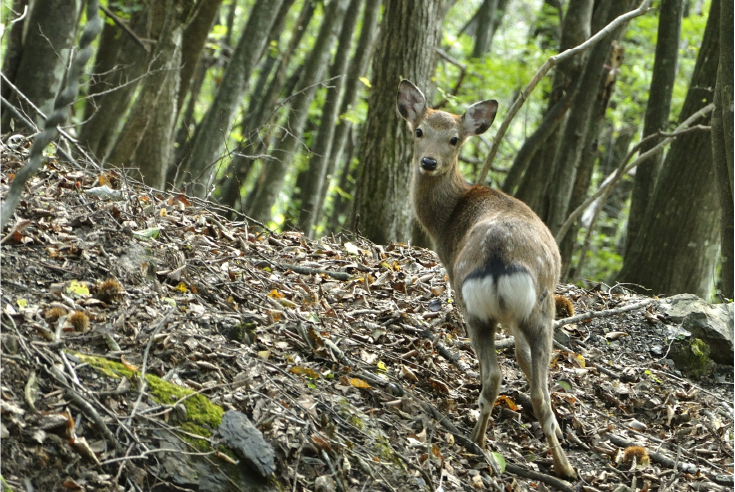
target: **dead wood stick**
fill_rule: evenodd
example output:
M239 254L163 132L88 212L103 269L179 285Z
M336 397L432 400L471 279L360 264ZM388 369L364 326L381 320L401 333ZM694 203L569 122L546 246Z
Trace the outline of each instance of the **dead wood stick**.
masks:
M338 280L345 281L350 280L350 276L347 272L332 271L324 269L318 269L300 266L286 263L280 264L275 264L284 269L290 269L297 273L307 275L326 274Z
M644 0L638 8L618 17L591 37L581 44L549 58L533 77L526 87L514 101L493 140L493 144L490 152L483 165L477 178L477 183L484 183L485 179L499 147L500 143L514 117L536 86L551 69L555 65L573 56L590 48L605 37L612 31L622 24L649 11L651 0Z
M591 311L570 317L554 321L554 327L555 329L568 324L589 319L611 316L638 309L646 306L656 301L656 299L648 299L636 303L612 309L597 311Z
M575 489L571 487L564 481L550 475L534 471L524 467L510 463L506 463L506 471L524 478L538 481L557 488L565 492L574 492Z
M102 418L92 405L76 392L74 390L68 389L66 393L69 398L81 409L83 413L93 421L106 440L113 448L118 449L119 445L118 439L114 435L107 426Z

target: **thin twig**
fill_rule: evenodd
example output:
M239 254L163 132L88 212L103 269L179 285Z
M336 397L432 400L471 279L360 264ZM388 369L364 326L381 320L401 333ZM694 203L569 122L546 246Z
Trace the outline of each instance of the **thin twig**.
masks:
M648 12L652 0L644 0L638 8L618 17L583 43L573 48L568 49L563 52L549 58L533 77L526 87L514 101L493 140L493 146L480 171L477 178L477 183L484 183L489 169L499 148L499 144L515 116L536 86L549 71L552 67L569 58L592 47L623 23Z
M135 43L148 53L149 49L137 35L118 17L106 7L104 5L100 4L99 8L111 19L131 37Z
M85 415L93 421L108 443L116 449L119 447L119 441L107 426L104 420L92 405L74 390L68 389L66 392L67 396L79 407Z

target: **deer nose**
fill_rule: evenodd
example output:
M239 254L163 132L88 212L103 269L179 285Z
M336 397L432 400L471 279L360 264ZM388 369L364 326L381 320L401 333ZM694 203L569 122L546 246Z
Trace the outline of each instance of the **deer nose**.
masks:
M424 157L421 162L422 167L423 169L431 171L436 169L437 165L437 163L436 159L429 157Z

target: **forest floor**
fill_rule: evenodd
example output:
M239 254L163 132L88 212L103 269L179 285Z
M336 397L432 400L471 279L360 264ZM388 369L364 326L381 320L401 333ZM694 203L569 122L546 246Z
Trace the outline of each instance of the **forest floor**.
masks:
M313 241L296 232L273 233L221 218L206 204L139 186L112 172L96 176L52 159L30 183L16 215L21 218L2 238L2 477L10 490L298 490L608 490L724 490L733 488L733 367L721 366L701 381L687 380L666 357L668 325L653 299L645 307L560 326L549 375L553 404L565 437L563 446L579 477L575 483L554 479L547 443L532 412L527 386L505 334L500 334L498 349L504 380L488 431L488 453L466 439L477 419L478 367L440 264L433 252L404 244L376 245L359 237ZM248 468L217 427L224 411L244 413L267 441L257 460L264 478ZM600 311L633 305L647 299L601 285L588 290L561 284L558 291L572 300L577 312ZM23 141L3 150L0 184L4 194L29 149ZM117 196L99 188L103 183L118 191Z

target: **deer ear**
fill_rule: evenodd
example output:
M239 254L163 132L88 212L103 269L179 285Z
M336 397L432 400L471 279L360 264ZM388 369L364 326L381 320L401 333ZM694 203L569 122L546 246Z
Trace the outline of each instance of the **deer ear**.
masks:
M423 93L411 82L404 79L399 84L397 99L397 109L400 115L407 121L413 125L426 110L426 99Z
M484 133L491 125L495 117L498 107L498 102L494 100L486 100L470 106L462 117L463 128L467 135L478 135Z

